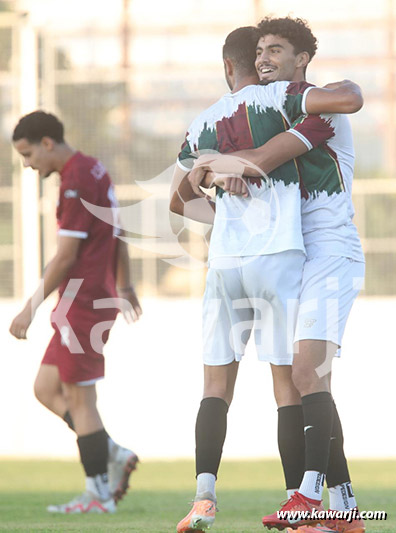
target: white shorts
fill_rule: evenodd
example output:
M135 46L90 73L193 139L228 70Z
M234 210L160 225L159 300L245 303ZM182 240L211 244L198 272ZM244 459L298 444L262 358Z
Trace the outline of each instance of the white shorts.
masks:
M255 257L225 258L211 261L208 273L203 303L203 356L204 364L212 366L226 365L234 361L240 361L251 333L254 330L258 359L278 365L290 365L293 357L293 342L305 255L299 250L290 250L280 253Z
M363 285L365 272L365 264L345 257L329 256L307 260L304 266L299 309L295 337L295 341L311 339L331 341L340 347L347 320L354 301ZM336 355L340 356L340 349Z

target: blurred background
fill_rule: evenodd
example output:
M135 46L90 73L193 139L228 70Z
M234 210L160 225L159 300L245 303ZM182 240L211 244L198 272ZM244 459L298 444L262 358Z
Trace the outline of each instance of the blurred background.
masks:
M165 3L145 0L81 1L17 0L0 2L0 306L4 352L21 358L2 362L3 402L18 388L18 400L8 414L13 429L0 448L0 453L49 453L39 442L21 444L21 429L14 429L27 418L25 402L33 401L31 386L35 371L50 334L47 312L32 325L29 343L17 343L7 334L8 323L26 296L33 292L44 266L54 252L56 227L57 177L39 183L35 173L24 169L9 140L18 117L39 107L57 114L65 124L67 139L73 147L103 160L117 186L117 195L123 206L144 202L144 218L174 228L182 247L200 261L205 261L207 246L198 226L181 227L177 217L168 215L168 187L155 181L146 187L136 181L148 183L174 163L190 121L226 91L220 50L227 34L238 26L255 24L265 15L306 17L319 42L319 49L308 70L307 80L319 85L347 78L362 85L366 106L351 118L356 147L356 168L354 188L355 219L367 258L367 283L355 307L344 345L350 361L340 372L340 393L364 407L367 416L374 413L368 392L373 386L383 402L392 403L392 374L395 368L391 318L396 309L396 0L367 1L335 0L325 8L315 0L215 0L169 0ZM169 393L181 415L192 416L200 394L201 378L178 382L181 370L200 373L200 303L205 281L205 269L181 269L141 246L129 246L134 283L147 302L145 322L136 326L133 339L123 325L117 325L124 347L132 342L135 353L162 352L178 360L178 372L164 364L156 388L163 386L165 374ZM354 455L394 455L396 440L393 428L383 427L384 436L351 446ZM169 438L169 451L159 450L148 438L141 443L153 455L189 455L193 442L187 439L184 447L172 447L172 431L178 427L164 417L160 422ZM142 372L134 390L148 395L146 380L151 365L138 359L129 368L132 374ZM230 450L230 455L276 453L276 440L266 449L261 434L256 447L248 453L244 444ZM168 326L157 332L161 347L146 345L154 329L164 325L185 330L176 338ZM251 371L246 370L244 400L248 400L257 365L253 353ZM10 381L10 366L16 370L23 364L27 375L24 385ZM264 396L259 401L271 401L270 381L255 384ZM352 392L346 374L356 376L356 358L363 361ZM46 427L47 419L34 407L32 417L40 427ZM349 427L360 429L365 419L350 413ZM108 349L120 353L120 342L111 341ZM240 424L246 419L244 405L240 406ZM107 397L119 393L108 384ZM177 403L184 393L192 402ZM148 406L148 415L156 416L157 410ZM127 436L120 421L116 430ZM144 229L144 223L137 219L135 227Z
M171 0L165 3L140 0L115 0L111 3L69 0L66 5L52 0L23 0L11 2L0 1L0 185L1 207L0 230L0 297L21 296L54 251L53 204L56 200L56 179L40 184L31 174L23 181L20 164L9 143L12 130L20 115L38 107L55 112L65 123L67 138L72 145L104 162L116 184L119 199L124 206L136 203L149 195L134 181L150 180L174 163L188 125L194 117L226 91L220 50L226 35L238 26L254 24L267 14L300 16L308 19L319 42L319 49L308 70L308 80L319 85L346 78L354 80L362 86L366 105L352 120L356 149L356 179L354 187L355 219L362 237L367 260L366 296L394 295L396 291L396 6L395 0L362 1L357 9L353 0L334 0L330 9L324 10L313 0L296 3L291 0L253 0L242 2L223 0ZM153 296L198 296L202 293L205 271L183 273L154 255L136 248L130 251L135 282L140 292ZM167 202L168 190L154 190L156 201L148 201L145 213L152 221ZM207 246L194 232L186 230L179 238L194 247L193 255L204 258Z

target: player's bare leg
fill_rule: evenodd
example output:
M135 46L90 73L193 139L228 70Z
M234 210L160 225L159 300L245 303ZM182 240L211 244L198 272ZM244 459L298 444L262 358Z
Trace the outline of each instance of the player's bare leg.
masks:
M319 440L312 443L311 454L317 453L321 448L328 458L327 471L327 485L329 489L330 510L344 511L356 508L357 504L353 491L347 464L343 449L343 436L342 427L336 407L331 396L331 363L338 346L334 343L318 340L303 340L299 342L298 351L293 363L293 379L303 398L308 399L311 404L307 409L317 409L317 414L321 413L325 423L325 410L329 408L319 402L326 400L326 393L331 400L332 408L331 416L332 422L329 438L330 442L326 444L323 440L324 434L322 432L322 445ZM306 440L315 440L315 436L309 433L316 428L308 428L312 424L306 420L305 424L306 434ZM363 521L358 519L354 525L357 533L361 533L365 530ZM326 523L326 527L340 527L340 525L330 521ZM304 480L300 489L304 490ZM310 491L308 483L305 485Z
M330 372L319 374L317 369L322 367L336 351L337 346L321 341L302 340L296 347L292 368L292 380L301 397L305 452L305 463L304 474L298 491L291 495L287 503L282 507L283 511L307 510L323 507L321 502L325 476L327 471L330 449L330 440L332 432L334 414L332 398L330 392ZM275 513L262 518L264 525L268 527L284 526L289 520L280 522ZM330 370L332 365L328 365Z
M296 346L295 355L293 360L292 377L295 385L301 395L304 424L305 446L305 473L298 492L314 504L321 503L324 482L328 467L330 452L330 445L335 414L333 401L330 390L331 378L331 361L336 352L338 346L333 343L322 340L301 340Z
M274 395L278 408L279 408L291 405L301 405L301 397L299 392L295 386L292 377L292 365L278 365L270 364L273 380Z
M72 430L76 432L74 419L69 410L69 405L59 375L58 367L54 365L42 364L37 375L34 386L34 391L37 399L52 412L64 420ZM110 491L116 502L120 501L126 493L129 487L129 479L131 474L136 468L139 460L137 456L132 450L123 447L115 442L108 436L108 472ZM103 430L103 425L96 407L96 391L86 387L77 387L74 402L81 407L76 408L80 426L82 417L83 431L89 431L89 427ZM93 423L88 421L91 415L93 416ZM82 393L83 399L77 400ZM87 401L92 406L87 408ZM88 394L89 398L84 397Z
M103 426L96 404L96 385L84 386L68 383L62 383L62 388L67 407L73 421L82 463L86 474L86 491L79 497L65 504L49 506L47 511L61 513L97 512L102 513L115 512L116 504L110 493L107 470L108 458L108 436Z
M215 519L216 505L216 499L215 484L220 463L226 432L228 408L232 401L239 363L235 361L227 365L217 366L204 365L204 392L197 418L196 427L196 461L197 489L192 510L185 518L180 521L177 527L177 532L182 533L204 531L212 525Z
M295 387L291 386L288 382L290 374L280 368L273 368L274 391L278 404L283 406L279 409L279 444L289 497L287 509L292 510L298 507L321 506L322 484L326 471L330 497L330 509L335 510L344 510L356 508L356 501L353 494L347 464L343 450L343 440L342 429L337 410L331 396L331 361L338 347L330 342L315 340L303 340L297 345L291 375ZM296 390L302 395L302 406L295 405L287 406L288 401L292 401ZM276 516L269 515L263 519L263 524L269 527L276 526ZM356 521L358 533L364 532L364 522ZM288 446L287 429L288 427L295 447ZM302 501L293 501L293 495L296 491L294 486L299 487L297 497ZM339 525L328 522L326 526L335 528ZM308 466L304 468L305 461Z
M71 417L60 377L58 368L56 365L46 364L41 364L34 385L34 392L36 397L39 402L56 415L63 419L74 432L74 423Z
M107 454L107 464L106 471L108 475L108 480L110 493L116 503L121 500L126 493L129 487L129 479L131 474L136 468L139 460L137 456L134 452L127 448L122 447L111 439L104 428L101 418L96 406L96 402L97 398L95 385L87 386L80 386L72 384L63 384L63 388L67 403L69 412L74 423L75 430L78 436L84 437L91 434L97 434L101 438L102 434L106 436L108 449Z
M96 388L95 384L87 386L80 386L76 384L66 383L62 383L62 387L67 406L73 420L75 430L78 436L86 435L98 431L103 430L103 424L99 413L96 406L97 398Z
M300 340L296 345L295 354L292 367L292 379L297 389L302 397L311 394L322 392L326 392L330 393L331 375L331 362L338 348L334 343L322 340ZM325 364L327 372L324 373L317 370L324 367Z
M329 342L317 340L303 340L298 343L293 363L292 376L294 383L302 398L302 408L305 444L305 460L306 466L304 475L298 491L296 501L291 497L287 504L289 510L294 510L297 505L310 506L319 506L321 501L324 477L327 471L327 482L330 494L330 509L335 510L344 510L356 508L356 501L353 494L346 460L343 450L343 438L341 425L336 408L331 396L331 362L338 346ZM276 526L273 515L263 518L263 523L269 527ZM364 532L364 523L359 521L357 532ZM301 429L297 441L301 443ZM336 524L326 523L327 527L331 526ZM295 412L293 418L299 413Z
M67 410L67 404L63 392L58 367L55 365L42 364L39 369L34 385L34 392L38 401L55 414L62 418L63 418Z
M227 365L216 366L204 365L204 389L203 398L215 397L223 399L230 407L233 398L234 390L239 366L239 362L234 361Z

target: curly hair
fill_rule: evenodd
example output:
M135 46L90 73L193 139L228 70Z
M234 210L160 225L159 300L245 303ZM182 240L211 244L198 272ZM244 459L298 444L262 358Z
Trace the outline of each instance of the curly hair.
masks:
M317 38L313 35L308 23L304 19L298 18L293 18L288 16L283 18L278 18L266 17L258 23L259 36L262 37L268 34L277 35L288 40L293 47L296 54L306 51L309 55L311 61L317 49Z

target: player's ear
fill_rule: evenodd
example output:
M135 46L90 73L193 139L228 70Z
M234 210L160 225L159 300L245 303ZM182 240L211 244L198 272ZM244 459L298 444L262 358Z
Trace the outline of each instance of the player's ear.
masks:
M310 60L310 56L309 56L308 52L304 51L297 55L297 62L296 66L299 68L305 68L308 64Z
M232 62L231 59L226 57L226 58L223 59L225 72L228 77L230 77L233 75L234 67Z
M55 145L55 141L51 137L45 136L41 139L41 143L44 148L49 151L53 150L53 149Z

